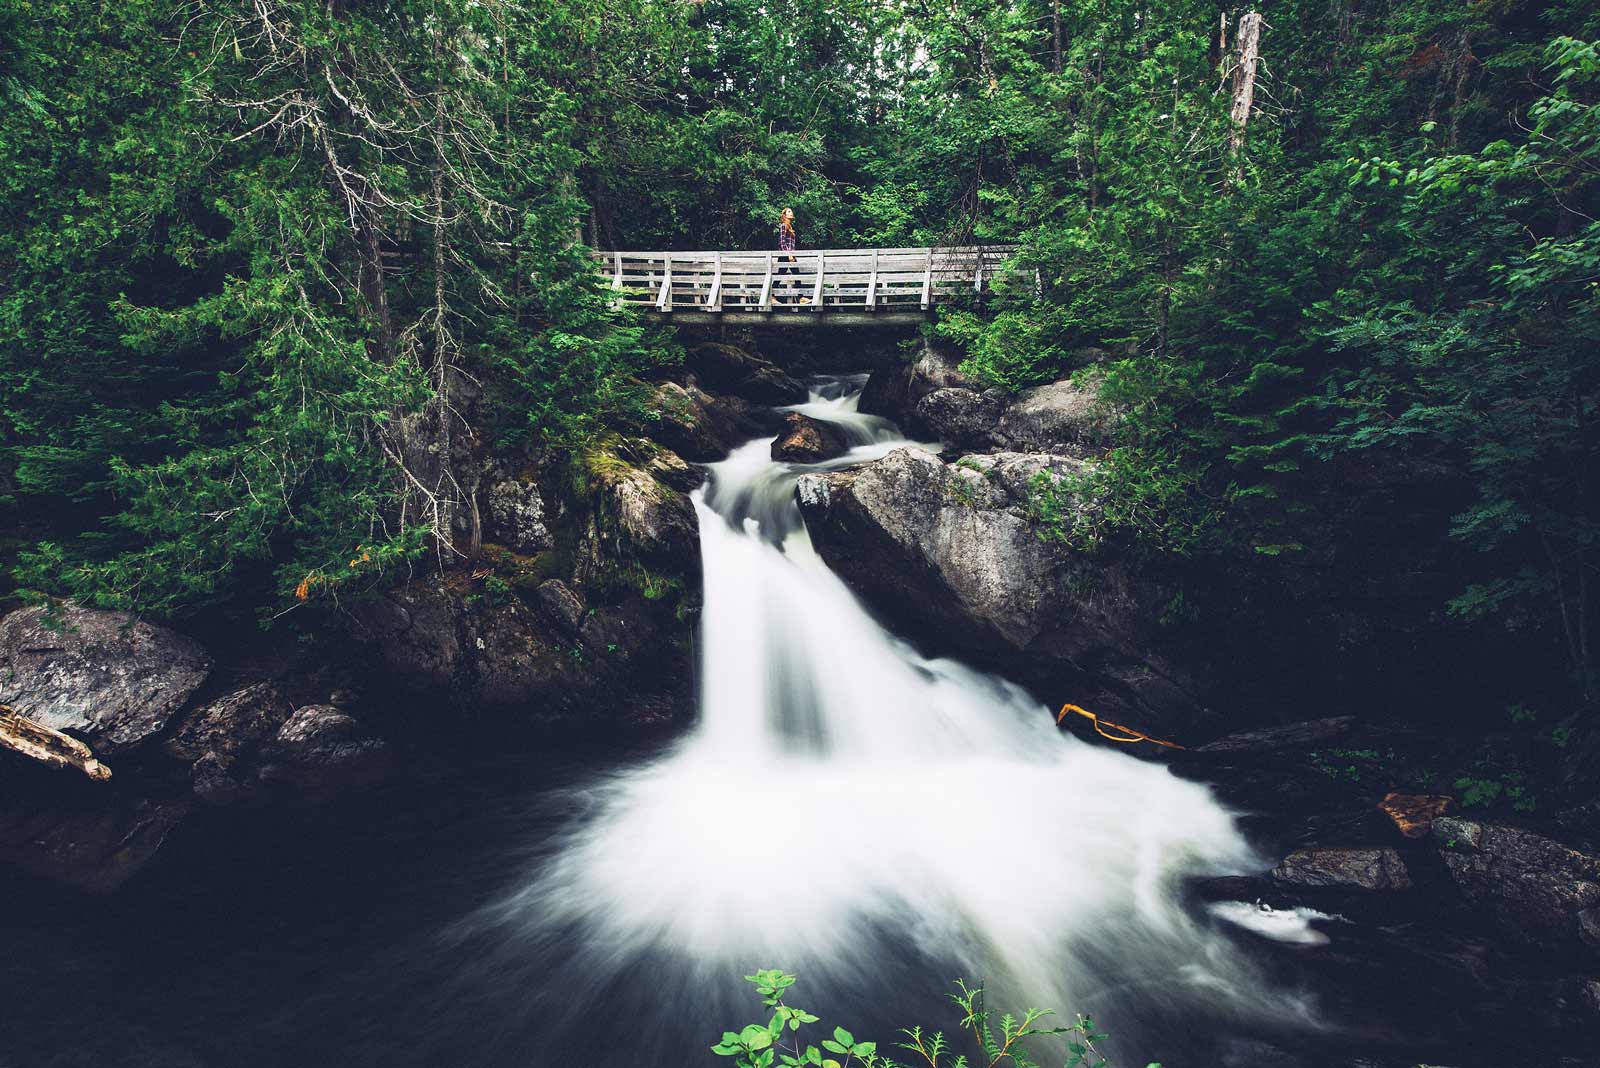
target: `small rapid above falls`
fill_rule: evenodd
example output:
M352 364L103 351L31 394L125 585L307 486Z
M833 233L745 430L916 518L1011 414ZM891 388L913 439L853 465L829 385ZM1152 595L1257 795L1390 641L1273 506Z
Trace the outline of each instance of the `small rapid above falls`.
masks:
M798 971L810 990L843 976L859 989L894 982L888 960L913 958L947 978L983 979L1008 1008L1037 1004L1093 1013L1141 1059L1158 1031L1170 1036L1192 1017L1300 1014L1294 999L1270 994L1209 918L1191 916L1177 900L1184 877L1247 871L1260 866L1227 812L1204 787L1122 753L1084 744L1056 729L1050 712L1018 687L949 659L928 659L881 628L813 550L793 493L800 474L861 463L912 444L889 421L857 412L860 378L823 379L798 411L839 425L856 447L825 465L790 465L770 460L771 439L752 440L712 467L709 481L696 495L705 576L700 721L668 754L584 792L585 812L521 890L481 914L478 922L577 944L573 964L597 993L613 977L648 962L692 983L734 983L739 973L770 965Z

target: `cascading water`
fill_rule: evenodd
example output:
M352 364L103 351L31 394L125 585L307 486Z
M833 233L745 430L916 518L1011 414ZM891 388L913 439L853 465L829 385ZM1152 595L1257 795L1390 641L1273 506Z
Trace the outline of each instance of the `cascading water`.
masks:
M1258 866L1232 818L1203 787L1124 754L1084 744L1057 731L1049 712L1020 688L947 659L927 659L882 629L814 552L793 495L799 474L865 462L910 443L887 420L858 413L859 378L821 381L798 411L837 424L856 446L841 459L810 467L773 462L768 439L752 441L711 467L709 483L697 493L704 572L701 720L667 755L583 793L584 813L520 891L478 916L478 925L566 944L570 992L602 993L642 967L663 979L654 1000L707 1011L713 986L739 994L737 975L765 965L797 970L814 993L834 984L863 996L904 981L907 964L947 979L981 979L1010 1007L1038 1004L1094 1013L1130 1054L1182 1055L1173 1038L1196 1016L1296 1013L1292 999L1269 995L1212 922L1182 909L1176 889L1186 876L1244 871ZM709 1020L701 1030L712 1039L729 1019ZM658 1063L698 1063L688 1054Z

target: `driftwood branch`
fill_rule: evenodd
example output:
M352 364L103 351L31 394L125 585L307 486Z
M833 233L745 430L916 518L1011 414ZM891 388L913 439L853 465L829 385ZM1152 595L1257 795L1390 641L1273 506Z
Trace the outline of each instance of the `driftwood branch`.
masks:
M25 717L9 706L0 705L0 746L47 765L58 768L74 768L99 781L108 780L112 774L109 768L96 759L88 746L74 738Z

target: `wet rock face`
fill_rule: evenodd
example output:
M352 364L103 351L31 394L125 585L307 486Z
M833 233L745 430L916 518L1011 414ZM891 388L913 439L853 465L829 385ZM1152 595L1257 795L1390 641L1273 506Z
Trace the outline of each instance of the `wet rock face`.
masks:
M949 445L961 448L983 447L990 442L992 432L1001 417L1005 402L1005 395L996 389L980 393L967 388L939 388L928 393L915 405L913 422L918 429Z
M42 607L19 609L0 620L0 699L37 722L81 737L100 755L126 749L161 731L174 713L184 706L210 673L211 659L197 642L166 628L140 621L127 614L65 606L50 620Z
M231 758L272 736L292 713L291 704L269 683L263 682L242 689L215 700L189 714L162 747L170 756L191 761L198 760L210 753L218 757Z
M1562 952L1586 951L1600 957L1600 859L1577 851L1551 839L1517 828L1444 816L1432 821L1431 834L1453 881L1469 903L1486 913L1505 933Z
M600 525L605 535L615 535L619 543L615 551L663 563L682 563L692 566L698 555L698 519L688 498L660 482L646 470L634 467L607 469L601 477Z
M1029 487L1039 475L1056 477L1079 468L1081 460L1046 454L1001 453L969 456L952 465L918 449L902 449L862 468L804 479L796 494L820 553L855 589L916 634L932 637L956 654L990 656L997 667L1048 693L1093 694L1097 711L1148 727L1172 728L1189 724L1200 711L1191 684L1154 653L1150 622L1158 616L1163 591L1143 587L1121 565L1079 557L1039 538L1028 510Z
M1039 452L1086 456L1110 446L1118 418L1098 405L1096 385L1065 378L1022 391L1014 396L988 388L960 371L958 356L941 345L925 345L916 361L873 372L862 397L859 410L897 419L914 433L935 438L957 449L991 448L1016 452Z
M554 542L544 520L544 509L537 484L529 480L507 480L490 487L485 498L488 526L492 538L521 553L531 554L551 548Z
M849 448L849 444L835 424L824 422L798 412L790 412L785 415L784 427L772 445L771 455L774 460L801 464L817 463L843 455Z
M1194 753L1221 756L1264 753L1288 749L1301 749L1328 742L1347 733L1356 721L1352 716L1339 716L1230 734L1195 749Z
M1063 379L1023 391L1007 406L993 427L992 437L1002 447L1019 451L1042 450L1053 451L1061 448L1096 449L1110 446L1116 420L1097 409L1095 387L1075 383L1070 379Z
M706 343L690 349L687 366L706 387L716 392L732 394L757 404L772 406L803 403L809 395L806 386L775 365L736 346L722 343Z
M685 460L697 463L711 462L723 459L731 448L751 438L771 431L775 417L768 409L754 407L743 399L709 394L695 386L666 382L657 386L651 402L653 418L644 431L653 440L673 451Z
M312 705L299 708L282 724L275 738L277 745L298 751L309 752L343 743L357 736L360 730L354 717L331 705Z
M1413 884L1404 862L1396 850L1388 847L1374 848L1318 848L1298 850L1288 855L1270 874L1275 881L1290 886L1321 888L1336 887L1377 891L1407 889Z
M944 346L925 342L917 357L909 363L899 363L874 371L868 379L858 406L861 412L886 416L907 425L911 425L916 407L930 392L948 387L976 391L976 383L959 370L959 355Z
M394 684L431 691L448 689L458 680L465 667L460 607L456 598L438 582L416 582L387 591L379 597L352 603L349 610L358 637L373 650Z

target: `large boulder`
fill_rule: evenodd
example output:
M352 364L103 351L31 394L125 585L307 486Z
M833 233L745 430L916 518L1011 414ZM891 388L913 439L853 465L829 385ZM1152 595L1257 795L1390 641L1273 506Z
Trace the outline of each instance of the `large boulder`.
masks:
M928 393L941 388L978 389L977 381L960 370L961 355L944 344L926 340L920 353L910 365L907 374L907 401L914 406Z
M1006 406L991 432L992 439L1003 448L1020 451L1080 451L1101 448L1110 444L1117 420L1098 403L1096 387L1067 378L1025 390Z
M170 756L189 761L199 760L209 752L225 757L233 757L275 734L292 712L291 705L270 682L260 682L230 693L206 704L187 715L162 747Z
M858 401L858 410L863 413L880 415L898 420L903 419L908 411L909 366L903 363L896 362L873 370L868 377Z
M978 391L966 388L942 387L929 392L918 401L914 409L913 425L918 432L931 436L947 444L961 449L983 447L991 442L991 435L1000 419L1005 401L1004 393L997 390Z
M798 412L790 412L785 415L784 428L772 444L771 455L773 460L803 464L817 463L843 455L850 447L848 441L836 425Z
M1289 854L1271 873L1273 880L1288 886L1314 888L1348 888L1374 891L1407 889L1413 884L1404 862L1396 850L1389 847L1375 848L1315 848L1298 850Z
M488 533L491 538L520 553L531 554L551 548L554 542L544 520L544 508L537 484L529 479L510 479L491 485L485 496Z
M188 637L121 612L107 612L66 605L48 611L43 607L19 609L0 620L0 700L41 724L79 736L101 755L126 749L162 731L170 717L187 703L209 674L212 660L200 645Z
M471 647L464 624L464 606L460 597L444 583L432 578L389 589L377 596L350 602L347 609L354 626L355 637L373 650L382 669L381 680L401 688L435 692L451 691L467 677L469 665L466 649Z
M517 598L473 612L462 613L472 653L470 670L471 690L477 700L494 707L529 706L563 706L567 691L581 690L588 680L581 678L576 664L564 654L562 637L543 622Z
M953 388L979 392L977 382L959 370L960 356L944 344L925 340L916 358L908 363L898 363L873 371L864 388L858 406L861 412L885 416L904 423L911 423L918 404L930 393L940 389Z
M1080 461L1055 455L1002 453L967 457L952 465L919 449L902 449L857 470L803 478L796 494L821 555L854 587L907 631L954 655L982 657L987 664L1016 676L1053 700L1096 701L1097 709L1127 722L1169 730L1189 726L1203 717L1191 683L1154 650L1160 645L1152 625L1168 595L1118 563L1073 553L1040 538L1029 512L1029 488L1039 476L1057 477L1079 468Z
M1485 913L1504 933L1561 952L1573 952L1582 948L1600 956L1600 860L1528 830L1452 817L1434 818L1430 831L1452 879L1468 902Z
M642 561L688 573L698 566L698 518L688 497L657 478L647 467L624 459L616 443L599 445L580 459L582 487L587 493L592 523L586 534L590 557L616 563Z
M712 342L696 346L689 351L687 365L701 383L714 392L730 394L758 404L773 406L804 403L808 396L807 387L777 366L734 345Z
M688 461L699 463L716 461L725 457L731 448L754 437L771 432L777 421L776 412L753 406L740 398L708 394L696 386L666 382L656 385L643 433Z

